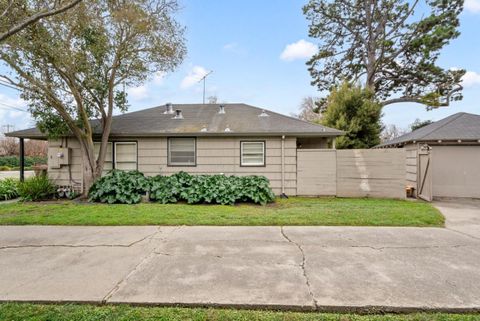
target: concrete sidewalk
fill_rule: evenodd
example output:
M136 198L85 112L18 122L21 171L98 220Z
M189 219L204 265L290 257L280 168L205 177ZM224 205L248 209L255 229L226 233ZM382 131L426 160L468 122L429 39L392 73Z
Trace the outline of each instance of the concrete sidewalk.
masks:
M358 310L408 311L414 309L453 310L480 310L480 241L475 231L434 228L321 227L88 227L2 226L0 230L0 301L51 301L150 304L161 305L263 307L305 310Z

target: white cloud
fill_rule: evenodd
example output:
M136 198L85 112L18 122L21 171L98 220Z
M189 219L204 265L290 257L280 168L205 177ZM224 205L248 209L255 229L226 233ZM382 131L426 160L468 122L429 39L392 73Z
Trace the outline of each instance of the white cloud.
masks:
M480 13L480 0L465 0L464 6L467 11L469 11L473 13Z
M317 51L317 46L314 44L303 39L302 39L294 43L287 45L283 51L280 56L281 59L287 61L291 61L299 59L304 59L309 58L314 55Z
M204 76L208 73L208 70L201 66L194 66L190 72L188 74L182 81L180 85L181 88L184 89L188 88L194 85Z
M480 85L480 73L477 73L473 71L467 71L463 77L462 78L462 85L467 88L475 86Z
M128 95L134 99L135 100L140 100L144 99L148 97L148 91L146 86L145 85L141 85L141 86L129 88L128 91Z

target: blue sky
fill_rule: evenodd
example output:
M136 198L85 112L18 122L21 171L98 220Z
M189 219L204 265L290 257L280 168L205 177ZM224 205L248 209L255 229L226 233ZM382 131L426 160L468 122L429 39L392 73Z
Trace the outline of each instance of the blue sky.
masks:
M167 103L202 103L202 85L196 81L207 71L214 70L207 80L207 96L216 95L220 102L242 102L270 109L287 115L297 112L302 98L309 95L318 96L317 90L310 85L311 78L304 63L314 49L315 39L308 39L308 26L301 9L307 0L234 1L208 0L179 0L182 7L178 20L187 27L187 39L188 57L175 72L165 75L156 75L143 86L128 89L131 111ZM441 66L448 68L454 67L467 69L468 73L465 79L464 100L455 103L450 107L427 112L422 105L410 104L395 104L385 108L383 120L386 124L394 124L405 128L417 118L437 120L460 111L480 114L480 38L478 34L480 27L480 0L466 0L466 8L461 17L461 36L444 49L439 62ZM5 107L5 103L25 110L25 103L20 100L16 91L0 86L0 125L13 124L18 129L30 127L33 123L27 113Z

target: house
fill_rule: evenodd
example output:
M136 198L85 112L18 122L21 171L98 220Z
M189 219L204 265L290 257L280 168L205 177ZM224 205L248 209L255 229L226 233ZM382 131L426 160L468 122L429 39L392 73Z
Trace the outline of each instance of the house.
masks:
M111 169L138 170L149 176L161 174L166 175L181 171L197 174L265 175L270 181L275 194L297 195L297 149L320 149L335 148L335 137L342 135L342 131L307 122L266 110L244 104L166 104L166 105L124 114L113 117L112 128L105 163L105 172ZM55 184L62 186L72 186L77 189L82 188L82 160L78 141L72 136L56 139L49 139L48 174ZM32 139L48 139L37 128L11 132L9 136ZM93 139L99 139L102 130L98 121L92 121L95 135ZM98 153L99 143L95 143L95 148Z
M405 148L407 155L406 166L407 170L406 179L406 185L414 188L418 196L427 200L439 197L457 197L480 198L480 115L460 112L392 140L377 146L379 148Z

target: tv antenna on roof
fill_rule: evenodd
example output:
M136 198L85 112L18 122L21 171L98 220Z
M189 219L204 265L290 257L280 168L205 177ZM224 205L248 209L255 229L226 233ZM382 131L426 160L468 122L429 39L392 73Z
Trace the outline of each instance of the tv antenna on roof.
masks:
M203 82L203 104L205 104L205 100L206 84L206 77L210 75L212 72L213 74L213 70L210 71L203 76L198 82L204 81Z

